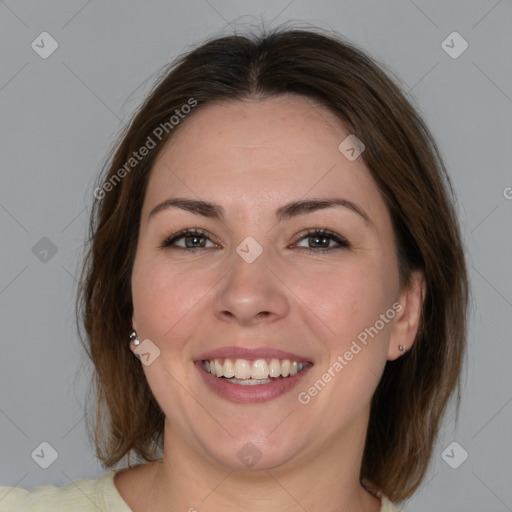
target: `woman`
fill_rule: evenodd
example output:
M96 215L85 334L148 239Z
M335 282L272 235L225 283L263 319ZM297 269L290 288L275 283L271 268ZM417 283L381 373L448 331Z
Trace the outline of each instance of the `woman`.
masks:
M129 466L91 481L81 480L63 488L9 489L1 503L8 511L24 505L33 510L267 510L347 510L392 512L417 489L425 475L445 408L456 390L457 406L460 399L460 375L465 352L468 287L465 262L450 181L428 129L397 87L369 57L341 39L315 31L277 30L269 34L223 37L206 43L176 61L159 81L124 133L96 190L89 251L80 284L79 313L85 328L85 344L96 370L97 413L94 434L98 457L110 469L127 456ZM129 465L129 455L135 455L142 464Z

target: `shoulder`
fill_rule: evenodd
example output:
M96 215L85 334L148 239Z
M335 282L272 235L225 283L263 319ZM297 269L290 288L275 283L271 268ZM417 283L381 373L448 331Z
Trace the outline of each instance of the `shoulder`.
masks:
M396 505L395 505L389 500L384 496L382 496L381 499L381 508L380 512L400 512Z
M106 511L132 512L131 510L118 493L114 485L113 478L116 471L112 470L93 480L82 479L70 483L62 487L58 487L53 485L37 487L30 491L19 487L0 487L0 511L5 512L16 512L31 511L35 512L58 511L91 512Z

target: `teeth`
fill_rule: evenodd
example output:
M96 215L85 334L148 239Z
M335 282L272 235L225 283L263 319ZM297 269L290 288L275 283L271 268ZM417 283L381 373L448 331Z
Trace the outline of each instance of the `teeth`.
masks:
M269 365L269 377L279 377L281 374L281 364L278 359L272 359Z
M271 378L275 378L292 376L303 370L309 363L296 361L272 359L268 362L264 359L259 359L252 362L244 359L236 359L234 363L231 359L216 359L208 361L204 361L203 366L206 371L217 377L223 377L230 380L230 382L237 384L251 385L272 382Z
M259 380L268 378L269 374L269 368L265 360L259 360L253 361L251 372L251 378Z
M238 379L247 379L251 377L251 365L249 361L241 359L237 359L235 362L235 377Z
M281 363L281 375L284 377L288 377L290 373L290 368L291 364L290 360L283 360Z
M215 360L214 363L214 370L216 374L217 377L222 377L224 373L224 369L223 367L218 360Z
M254 380L252 378L243 380L234 378L235 379L227 379L228 382L233 384L246 385L255 385L264 384L272 382L272 380L270 379Z
M235 373L235 368L231 360L227 359L226 359L224 363L224 377L229 378L230 378L234 377Z

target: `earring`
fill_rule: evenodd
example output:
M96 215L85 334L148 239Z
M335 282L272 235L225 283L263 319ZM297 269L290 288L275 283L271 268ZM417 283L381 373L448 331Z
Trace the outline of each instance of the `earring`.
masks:
M399 348L398 346L400 352L406 352L406 350L404 346L400 345L399 344Z
M134 345L134 346L138 346L140 343L139 339L138 338L137 332L135 330L129 335L130 343Z

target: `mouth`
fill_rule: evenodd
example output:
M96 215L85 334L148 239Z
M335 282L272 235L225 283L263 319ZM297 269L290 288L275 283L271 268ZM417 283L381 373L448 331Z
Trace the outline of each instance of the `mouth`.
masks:
M313 363L300 356L283 351L270 349L260 350L252 350L232 347L219 350L204 355L194 363L207 386L219 396L230 401L238 403L253 403L262 402L274 399L286 393L296 385L312 367Z

